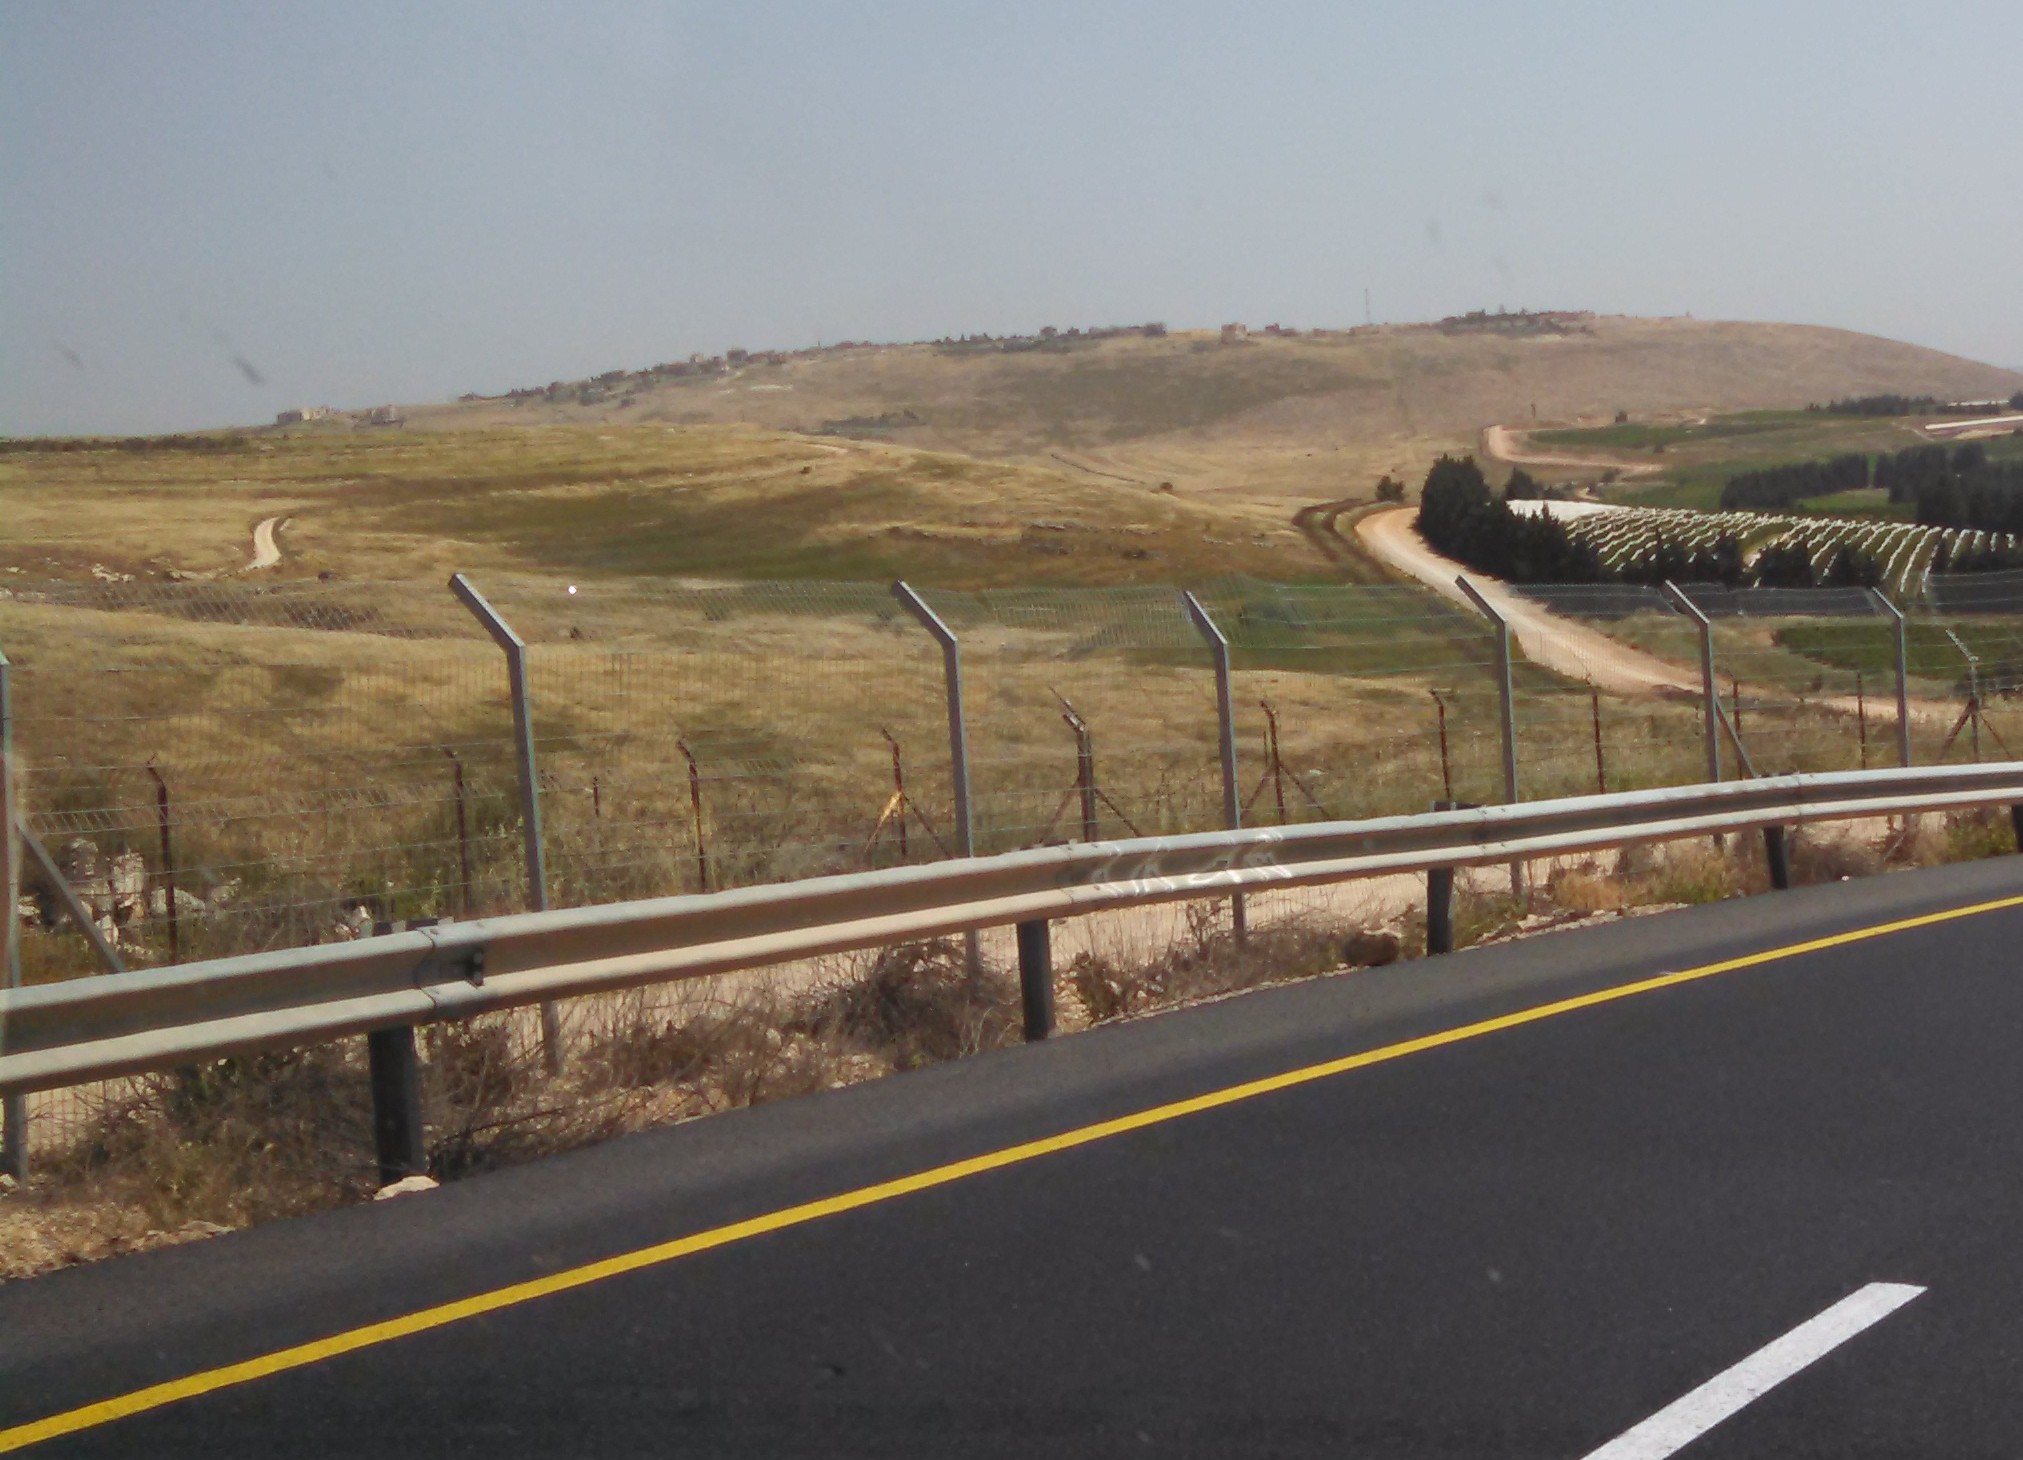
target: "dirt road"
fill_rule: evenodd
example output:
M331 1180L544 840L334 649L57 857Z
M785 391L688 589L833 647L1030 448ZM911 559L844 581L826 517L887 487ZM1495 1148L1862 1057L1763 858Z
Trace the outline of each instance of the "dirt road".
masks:
M254 571L277 566L281 561L282 556L276 536L278 529L285 524L287 519L279 517L269 517L256 524L253 534L252 558L244 571Z
M1665 661L1577 621L1560 616L1510 590L1508 584L1481 574L1469 573L1471 583L1509 622L1518 644L1528 658L1548 669L1616 693L1701 696L1698 670ZM1355 525L1363 545L1382 561L1406 573L1452 601L1473 609L1454 581L1466 568L1432 551L1412 527L1416 509L1400 508L1368 515ZM1912 722L1930 727L1951 725L1960 711L1958 703L1913 698L1909 703ZM1811 706L1849 715L1890 716L1873 701L1860 706L1853 696L1810 698Z
M1521 434L1501 425L1491 425L1482 430L1483 454L1519 467L1566 468L1599 472L1614 471L1619 478L1654 475L1663 468L1655 463L1631 463L1613 459L1579 455L1536 452L1521 444Z
M1587 680L1600 689L1633 694L1680 692L1697 695L1700 689L1698 675L1638 650L1585 625L1556 615L1510 591L1507 585L1481 574L1469 576L1484 598L1505 616L1522 651L1534 662L1572 678ZM1466 569L1429 549L1412 526L1417 509L1403 507L1369 514L1355 524L1359 540L1372 554L1455 602L1474 610L1454 581Z

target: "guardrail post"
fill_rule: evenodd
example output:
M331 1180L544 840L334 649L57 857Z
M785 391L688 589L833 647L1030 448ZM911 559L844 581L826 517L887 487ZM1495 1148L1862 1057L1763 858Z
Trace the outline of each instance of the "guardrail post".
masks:
M428 1165L421 1106L419 1067L413 1026L399 1026L370 1032L367 1036L376 1152L380 1186L391 1185L410 1175L425 1174Z
M1242 819L1229 642L1193 592L1183 590L1180 595L1184 609L1210 649L1216 681L1219 751L1223 798L1223 823L1226 830L1240 830ZM1234 937L1241 943L1247 936L1247 910L1244 896L1239 893L1231 898Z
M1455 875L1453 868L1430 868L1427 873L1427 924L1426 951L1429 956L1453 952L1452 904Z
M1781 826L1767 826L1762 829L1769 879L1774 890L1788 890L1791 884L1787 840L1785 828Z
M448 586L506 655L513 714L523 821L523 839L530 911L547 911L549 906L525 643L461 572L453 575ZM543 1060L550 1074L558 1073L563 1060L559 1014L555 1003L545 1001L540 1008Z
M0 651L0 917L4 917L4 930L0 930L0 946L5 946L0 969L5 988L19 987L23 981L18 909L20 876L15 800L16 765L13 750L13 728L11 690L11 666L4 653ZM28 1174L27 1101L24 1096L10 1094L0 1101L0 1170L24 1182Z
M1458 576L1455 583L1495 628L1504 787L1507 804L1516 804L1520 799L1514 704L1514 688L1509 625L1504 616L1496 610L1465 576ZM1509 868L1513 896L1522 898L1525 894L1524 873L1522 862L1513 862Z
M1027 1042L1042 1041L1052 1033L1055 1021L1049 922L1043 918L1016 924L1016 936L1019 964L1024 1037Z
M1704 709L1705 750L1709 783L1719 783L1723 778L1720 744L1720 714L1711 621L1674 582L1666 581L1664 590L1681 610L1696 622L1700 638Z
M1908 687L1907 617L1887 596L1872 588L1869 593L1872 600L1893 618L1894 628L1899 764L1905 767L1912 766L1913 758Z
M954 830L958 855L965 857L974 856L973 820L960 647L957 635L905 580L894 580L890 592L938 643L942 651L954 811ZM980 936L972 930L964 935L968 971L973 978L981 974Z

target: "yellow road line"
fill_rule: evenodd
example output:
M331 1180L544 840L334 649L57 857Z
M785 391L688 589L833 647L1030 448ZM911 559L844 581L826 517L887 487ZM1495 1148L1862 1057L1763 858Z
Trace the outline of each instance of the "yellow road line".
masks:
M1232 1086L766 1214L155 1385L0 1431L0 1452L10 1451L189 1399L769 1233L779 1231L1249 1099L1558 1016L1725 973L1884 936L2023 905L2023 896L2014 896L1858 929L1616 986Z

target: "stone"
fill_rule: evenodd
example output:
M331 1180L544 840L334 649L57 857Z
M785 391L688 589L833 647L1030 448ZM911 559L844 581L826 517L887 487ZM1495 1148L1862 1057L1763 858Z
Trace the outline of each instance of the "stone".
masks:
M207 913L210 909L203 899L181 888L176 888L175 904L178 915L193 915ZM150 916L157 918L165 917L167 909L166 888L155 888L147 899Z
M144 858L139 853L130 851L113 856L107 870L108 905L106 910L117 924L131 921L147 906L148 872Z
M75 886L95 881L100 875L99 854L96 845L88 839L79 837L72 840L62 847L56 857L58 867L66 879Z
M374 1200L385 1200L405 1195L435 1190L440 1183L425 1175L418 1175L409 1176L381 1188L375 1192Z

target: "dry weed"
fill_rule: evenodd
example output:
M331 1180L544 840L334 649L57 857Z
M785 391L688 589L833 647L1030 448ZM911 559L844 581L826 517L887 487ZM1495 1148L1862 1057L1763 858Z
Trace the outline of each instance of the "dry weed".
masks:
M1077 955L1064 971L1066 984L1093 1023L1133 1015L1239 990L1306 977L1342 967L1362 933L1298 921L1252 929L1242 941L1220 923L1220 904L1192 904L1187 908L1188 936L1181 944L1144 963L1129 967L1091 952ZM1361 962L1389 961L1400 953L1403 939L1394 938L1382 957L1363 956Z

